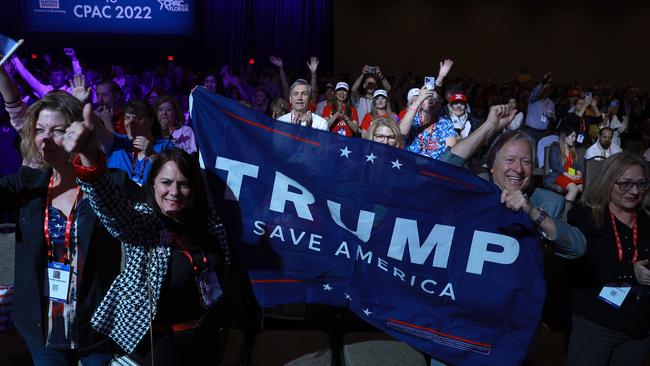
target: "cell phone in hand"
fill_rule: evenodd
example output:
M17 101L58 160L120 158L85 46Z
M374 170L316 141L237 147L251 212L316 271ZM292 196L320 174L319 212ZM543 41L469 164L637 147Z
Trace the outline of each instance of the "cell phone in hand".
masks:
M435 88L435 81L436 81L435 77L431 76L426 76L424 79L424 86L429 90L434 90Z
M589 101L593 100L592 99L592 95L593 96L591 92L585 92L585 99Z
M375 72L376 74L377 68L376 66L375 66L369 66L368 69L368 73L374 74Z

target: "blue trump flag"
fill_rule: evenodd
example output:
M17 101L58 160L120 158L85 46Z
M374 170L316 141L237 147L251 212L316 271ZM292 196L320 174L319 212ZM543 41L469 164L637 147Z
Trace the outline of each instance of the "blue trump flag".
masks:
M461 365L516 365L522 362L539 321L545 294L542 253L533 223L521 212L513 212L500 203L500 189L466 170L382 144L276 121L198 86L191 95L191 114L209 186L232 237L238 238L237 250L248 269L255 296L262 307L291 303L316 303L348 308L363 319L394 337L440 360Z

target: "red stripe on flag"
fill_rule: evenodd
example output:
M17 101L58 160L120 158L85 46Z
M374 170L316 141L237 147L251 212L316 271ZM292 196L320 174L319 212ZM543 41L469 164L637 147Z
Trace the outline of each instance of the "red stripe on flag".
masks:
M476 188L472 185L466 183L446 176L431 172L425 171L421 171L420 174L431 177L436 178L442 179L453 183L459 184L467 188L471 189L475 189Z
M285 279L270 279L268 280L251 280L249 281L253 284L260 283L300 283L305 282L301 280Z
M437 331L433 329L412 324L401 321L394 319L389 319L389 322L391 322L399 324L413 328L422 330L430 332L444 337L453 339L467 343L479 346L488 348L492 348L492 345L485 343L478 342L469 340L456 336Z
M320 147L321 144L318 142L306 139L296 136L287 133L282 131L277 130L256 122L245 119L229 112L224 110L221 111L226 114L238 120L243 122L263 129L274 133L294 139L299 141L305 143L311 144L315 146Z

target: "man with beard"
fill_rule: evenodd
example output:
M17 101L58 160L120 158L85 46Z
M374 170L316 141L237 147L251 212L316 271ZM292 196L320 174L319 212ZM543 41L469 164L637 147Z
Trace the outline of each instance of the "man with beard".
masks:
M613 133L613 129L607 127L603 127L599 132L598 140L586 150L585 159L597 158L595 159L600 160L605 159L614 154L618 153L622 151L621 147L617 145L612 143Z

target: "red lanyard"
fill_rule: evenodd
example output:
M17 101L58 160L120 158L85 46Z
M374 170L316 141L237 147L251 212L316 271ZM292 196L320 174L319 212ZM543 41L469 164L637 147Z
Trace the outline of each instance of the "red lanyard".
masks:
M44 236L47 247L49 261L51 262L55 261L54 254L54 247L51 240L49 229L49 207L53 201L51 196L54 184L54 176L52 176L49 182L44 213ZM78 186L76 196L66 222L64 241L65 251L63 259L64 264L69 264L71 261L71 253L70 249L71 241L71 230L74 219L76 206L82 194L82 192Z
M622 262L623 260L623 250L622 245L617 228L614 214L610 210L610 215L612 223L614 233L617 246L619 261ZM633 220L633 237L634 253L630 263L636 263L638 255L637 244L638 236L637 221L636 216Z
M196 263L194 261L193 257L186 246L183 243L181 239L179 239L175 234L174 236L174 240L189 263L192 267L194 271L196 276L198 277L198 267ZM201 251L202 257L202 261L204 265L207 264L207 259L203 251Z
M132 166L131 173L133 177L139 179L137 180L142 180L144 176L144 174L148 160L146 156L144 157L143 162L142 168L139 176L136 176L136 172L137 154L134 150L131 154L131 160Z

